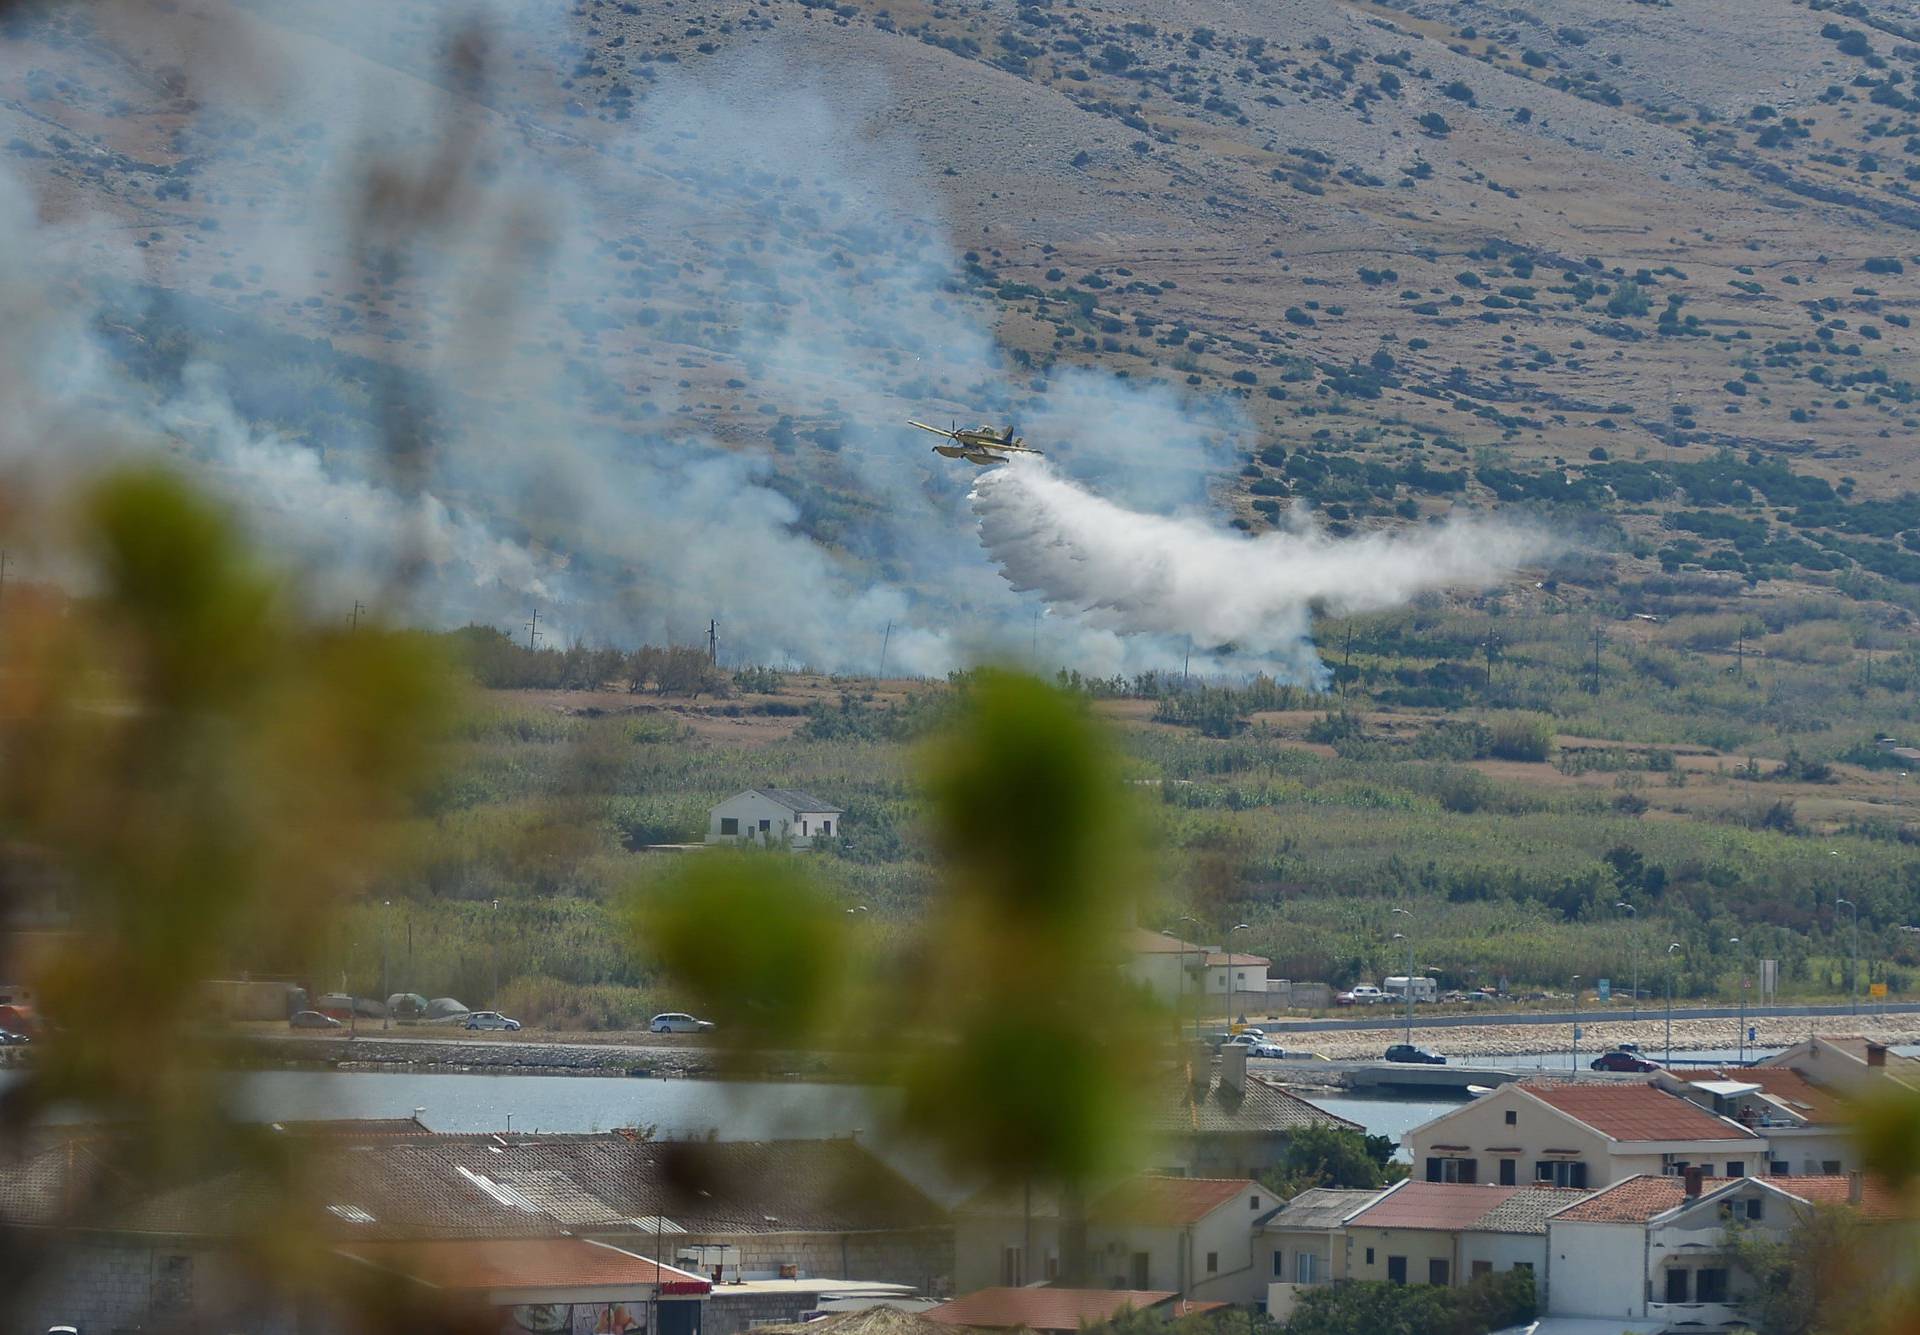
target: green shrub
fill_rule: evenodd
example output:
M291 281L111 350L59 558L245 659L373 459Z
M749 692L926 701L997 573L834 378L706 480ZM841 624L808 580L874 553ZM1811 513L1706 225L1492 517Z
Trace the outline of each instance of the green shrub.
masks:
M1513 714L1500 717L1488 725L1487 753L1494 758L1517 761L1539 763L1548 760L1553 740L1553 730L1549 721L1542 716Z

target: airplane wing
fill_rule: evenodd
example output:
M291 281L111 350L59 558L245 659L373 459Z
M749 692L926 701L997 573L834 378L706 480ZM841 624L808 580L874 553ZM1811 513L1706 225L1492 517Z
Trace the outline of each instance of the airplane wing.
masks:
M940 428L917 421L909 419L908 425L950 439L958 439L957 433L951 430Z

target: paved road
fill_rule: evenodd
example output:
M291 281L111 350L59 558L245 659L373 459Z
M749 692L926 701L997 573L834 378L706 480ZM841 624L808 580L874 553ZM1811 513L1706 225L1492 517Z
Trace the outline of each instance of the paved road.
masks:
M1415 1009L1415 1028L1431 1028L1568 1025L1577 1019L1583 1023L1632 1021L1634 1013L1630 1005L1617 1005L1610 1008L1589 1008L1578 1011L1504 1012L1483 1010L1432 1016ZM1371 1013L1351 1018L1262 1022L1260 1027L1279 1033L1379 1030L1403 1029L1407 1021L1404 1008L1381 1006L1369 1008ZM1835 1005L1748 1007L1744 1013L1750 1018L1838 1016L1855 1015L1854 1007L1843 1003ZM1672 1015L1676 1021L1737 1018L1742 1012L1737 1006L1675 1008ZM1881 1011L1891 1014L1920 1012L1920 1002L1892 1002L1873 1007L1862 1004L1859 1015ZM1665 1006L1643 1004L1637 1017L1643 1021L1665 1019Z

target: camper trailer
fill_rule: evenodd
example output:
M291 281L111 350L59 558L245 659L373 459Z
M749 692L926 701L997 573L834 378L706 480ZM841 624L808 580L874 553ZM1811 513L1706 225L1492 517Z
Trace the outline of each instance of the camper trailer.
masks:
M1403 1002L1408 999L1410 987L1413 1001L1429 1003L1436 1001L1438 993L1437 984L1432 978L1421 976L1410 978L1403 976L1390 976L1382 980L1382 990L1391 1000Z

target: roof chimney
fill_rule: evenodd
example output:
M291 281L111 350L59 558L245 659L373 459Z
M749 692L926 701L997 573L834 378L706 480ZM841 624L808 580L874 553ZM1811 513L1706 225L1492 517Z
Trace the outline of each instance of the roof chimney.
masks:
M1888 1050L1886 1045L1875 1042L1868 1042L1866 1046L1866 1059L1868 1067L1881 1068L1885 1067Z
M1862 1172L1856 1170L1848 1173L1848 1204L1858 1207L1862 1202L1864 1189Z
M1699 1166L1687 1166L1684 1170L1684 1193L1687 1198L1698 1198L1702 1193L1704 1174L1704 1169Z
M1246 1066L1247 1054L1245 1046L1237 1044L1225 1044L1221 1049L1221 1073L1220 1080L1223 1091L1230 1089L1237 1095L1244 1094L1246 1082Z

